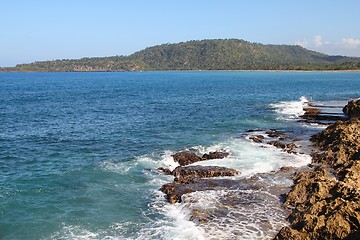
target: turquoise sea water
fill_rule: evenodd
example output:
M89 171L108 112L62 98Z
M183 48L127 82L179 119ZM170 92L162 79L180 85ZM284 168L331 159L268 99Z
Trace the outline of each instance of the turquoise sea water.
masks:
M237 137L249 129L277 128L295 130L310 128L291 119L296 118L301 97L316 101L345 100L360 97L360 73L280 72L138 72L134 73L0 73L0 239L206 239L220 229L203 229L188 220L186 205L169 205L158 188L173 179L156 171L158 167L175 167L170 155L185 148L194 148L201 152L222 148L230 151L230 161L227 165L240 169L244 176L274 170L288 163L289 159L274 149L264 150L245 140ZM254 230L254 235L246 235L249 239L257 235L260 239L267 236ZM300 159L294 161L294 165L306 164Z

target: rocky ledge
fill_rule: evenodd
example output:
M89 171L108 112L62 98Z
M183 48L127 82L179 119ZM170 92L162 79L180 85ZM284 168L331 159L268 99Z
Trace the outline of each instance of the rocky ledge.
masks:
M196 162L214 159L222 159L228 156L230 154L229 153L221 151L212 152L203 154L203 156L201 157L192 152L188 151L183 151L172 155L172 156L175 162L177 162L182 166L188 165Z
M318 150L312 154L312 171L299 172L294 175L294 185L291 191L287 195L283 205L293 210L288 219L290 225L282 229L274 239L360 239L360 126L360 99L351 101L344 107L343 112L350 118L347 120L341 120L331 124L328 128L312 137L312 141Z
M180 166L171 171L169 169L159 168L163 172L174 176L174 182L163 185L160 190L166 193L169 202L174 203L181 202L181 198L184 194L197 191L213 190L219 188L230 188L236 184L236 180L224 179L210 179L216 177L234 176L239 173L237 170L218 166L201 166L197 165L185 166L196 162L214 159L221 159L227 157L229 153L220 151L207 153L201 157L192 152L184 151L172 155L175 162L179 162Z

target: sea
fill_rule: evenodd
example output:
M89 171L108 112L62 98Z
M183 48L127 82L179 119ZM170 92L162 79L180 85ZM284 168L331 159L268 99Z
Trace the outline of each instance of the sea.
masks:
M360 72L279 72L205 71L171 72L31 73L0 73L0 239L200 239L272 239L281 227L286 226L286 212L282 209L279 197L263 190L215 190L186 194L182 203L170 204L159 188L164 184L173 181L173 177L158 171L159 167L174 169L177 165L170 156L177 152L190 149L202 153L224 149L230 154L228 158L202 163L234 168L242 172L235 178L248 178L257 174L270 174L284 166L300 167L309 164L311 159L308 153L296 154L284 152L275 147L256 144L243 135L251 130L262 131L273 129L304 135L304 141L313 133L321 131L325 126L298 122L299 117L303 112L303 106L309 102L347 101L360 96ZM191 209L195 207L227 212L203 224L195 221L190 221ZM232 197L237 194L243 199L241 203L226 209L219 199L225 196ZM267 180L281 181L291 187L291 180L278 180L275 175L268 175Z

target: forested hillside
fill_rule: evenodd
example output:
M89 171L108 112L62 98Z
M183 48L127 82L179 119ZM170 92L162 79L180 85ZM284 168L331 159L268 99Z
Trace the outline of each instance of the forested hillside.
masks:
M311 51L299 46L291 45L267 45L255 43L251 43L243 40L233 39L227 39L223 40L211 40L191 41L173 44L165 44L147 48L128 56L121 56L89 58L84 58L76 60L60 60L36 62L28 64L20 64L13 68L2 68L1 71L60 71L64 72L71 71L142 71L146 70L150 71L155 70L347 70L360 69L360 58L354 58L339 56L331 56L317 52Z

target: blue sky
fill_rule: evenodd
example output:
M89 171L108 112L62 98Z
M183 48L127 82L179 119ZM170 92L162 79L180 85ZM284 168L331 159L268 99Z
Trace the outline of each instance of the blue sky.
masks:
M26 63L36 61L101 56L127 55L147 47L164 43L173 43L191 40L210 39L237 38L265 44L297 44L313 50L331 54L353 56L360 56L360 0L354 0L242 0L131 0L126 1L116 0L5 0L0 2L0 66L13 66L19 63Z

